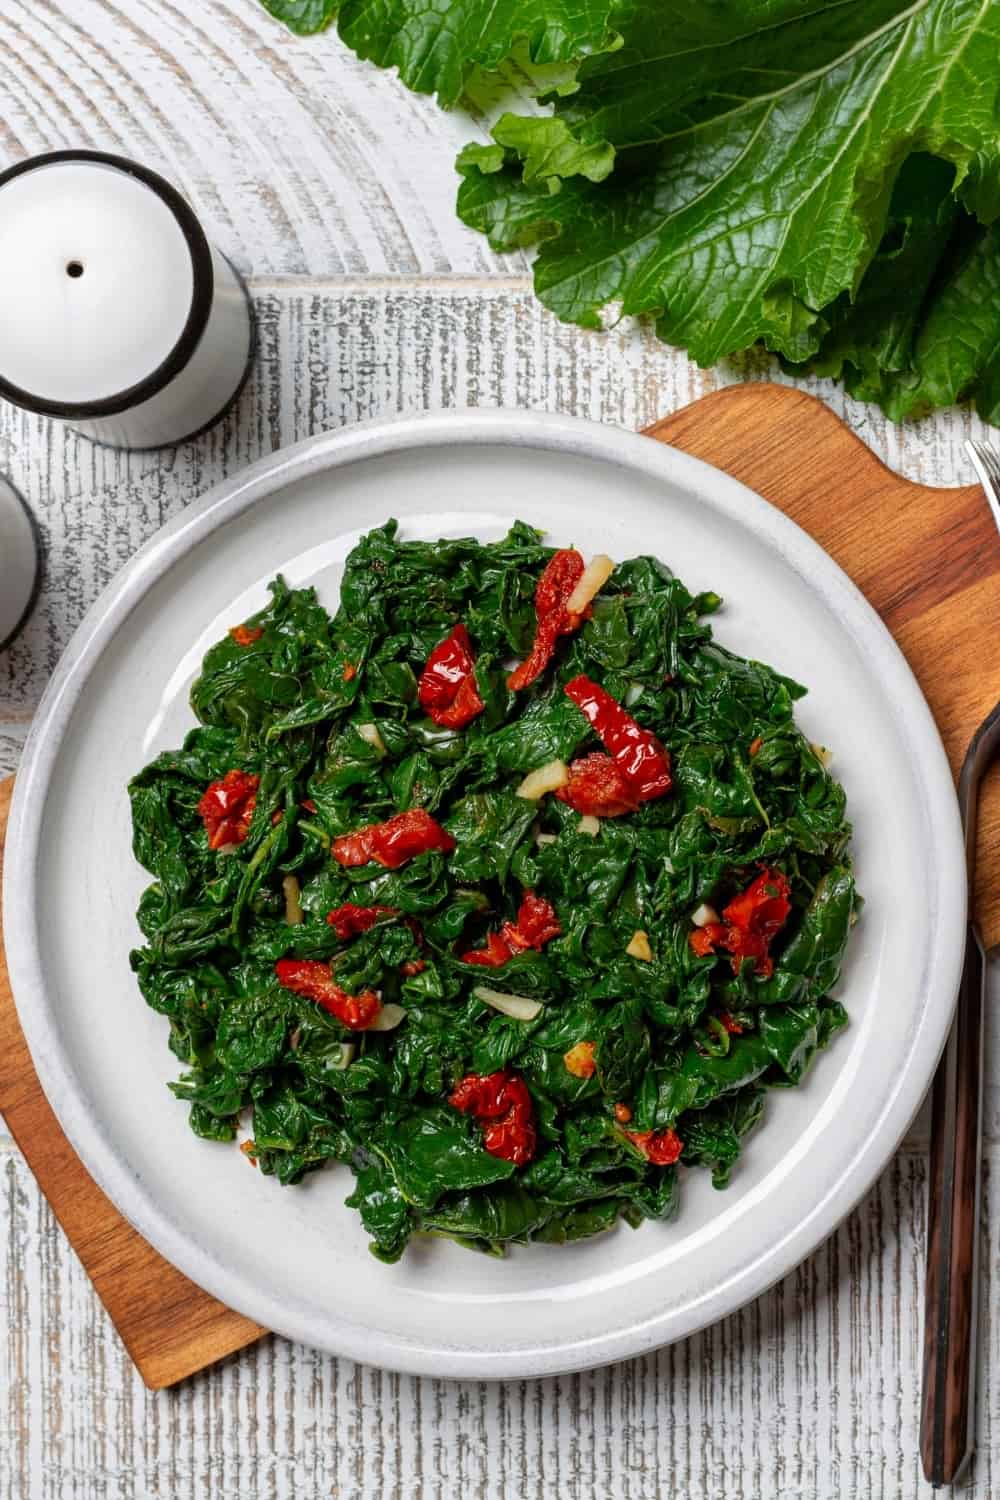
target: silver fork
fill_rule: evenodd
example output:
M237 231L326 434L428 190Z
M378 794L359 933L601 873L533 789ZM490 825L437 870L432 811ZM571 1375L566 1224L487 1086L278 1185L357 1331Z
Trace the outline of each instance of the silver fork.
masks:
M934 1486L955 1482L974 1449L979 1274L978 1259L982 1123L982 1086L985 1001L985 957L974 911L970 909L964 965L951 1032L934 1080L931 1136L924 1335L924 1359L920 1445L924 1472ZM973 899L978 801L981 780L1000 747L1000 702L973 735L959 778L959 800L965 836L969 897ZM1000 530L1000 457L990 443L967 441L965 446L980 480L995 521Z
M998 528L1000 529L1000 471L1000 455L989 441L980 442L968 439L964 445L982 485Z

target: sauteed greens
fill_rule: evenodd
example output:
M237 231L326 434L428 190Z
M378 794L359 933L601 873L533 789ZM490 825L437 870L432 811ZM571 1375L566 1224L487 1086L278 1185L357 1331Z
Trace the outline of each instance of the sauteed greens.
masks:
M261 1171L289 1184L331 1159L353 1168L355 1206L380 1258L395 1260L418 1230L500 1254L508 1243L567 1241L674 1212L682 1167L706 1166L723 1187L770 1088L795 1084L847 1015L831 996L856 908L843 791L793 722L796 683L715 643L706 619L721 603L713 593L694 596L654 557L585 563L572 548L555 554L521 521L500 541L402 542L393 521L363 537L349 558L333 619L311 591L273 582L271 604L209 650L190 697L199 725L131 783L135 856L154 876L137 913L146 944L131 956L145 1001L168 1019L170 1046L185 1070L173 1087L199 1136L224 1142L250 1126L243 1150Z

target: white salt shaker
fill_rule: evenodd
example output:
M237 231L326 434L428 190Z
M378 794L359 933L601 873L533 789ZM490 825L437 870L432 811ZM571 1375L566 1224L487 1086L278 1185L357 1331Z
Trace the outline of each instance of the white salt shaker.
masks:
M34 525L28 509L20 496L6 480L0 477L0 651L13 640L26 620L37 589L40 576L40 559Z
M195 214L178 192L157 173L123 158L92 151L56 151L18 163L0 175L0 396L25 409L62 420L97 442L140 450L180 443L214 423L236 397L248 371L253 349L252 311L243 284L229 262L210 245ZM8 582L0 572L0 591Z

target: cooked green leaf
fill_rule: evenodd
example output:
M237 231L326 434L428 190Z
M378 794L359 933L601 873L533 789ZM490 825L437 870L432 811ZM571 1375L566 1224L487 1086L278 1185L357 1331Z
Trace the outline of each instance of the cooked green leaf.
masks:
M792 1085L847 1017L830 998L856 908L843 793L794 724L796 683L713 642L705 616L720 606L716 595L694 596L655 558L635 558L616 567L579 631L561 637L551 668L525 693L508 691L503 663L531 646L538 578L553 553L521 522L501 541L405 542L392 522L362 538L346 563L339 611L331 618L313 591L274 581L270 605L208 651L190 698L199 721L179 750L161 753L131 783L135 855L154 877L138 911L145 944L131 957L144 1000L169 1022L169 1044L184 1073L173 1087L199 1137L230 1142L248 1124L257 1168L288 1185L331 1162L349 1164L357 1180L352 1196L379 1259L396 1260L413 1233L435 1233L490 1253L533 1239L559 1245L625 1222L670 1218L679 1203L681 1170L652 1164L623 1130L677 1130L686 1167L703 1163L723 1185L768 1088ZM600 748L589 722L562 688L581 671L596 678L673 751L674 790L594 828L553 795L531 802L517 793L526 769ZM695 955L690 914L701 901L725 908L766 863L788 878L792 909L773 945L774 974L721 948ZM483 711L461 728L440 729L419 706L417 684L429 654L460 622L468 628ZM393 870L375 862L343 867L330 853L337 836L417 808L431 811L456 841L454 850L421 853ZM496 1152L483 1124L503 1130L506 1104L482 1122L449 1103L457 1083L471 1073L517 1075L527 1091L534 1135L525 1161ZM309 962L348 996L376 990L397 1024L390 1030L351 1030L326 1006L281 984L276 962ZM248 821L212 848L201 808L206 791L233 771L257 780ZM473 960L516 924L526 887L553 906L560 931L536 946L515 943L494 971ZM342 932L327 914L375 906L363 930ZM482 987L536 1003L504 1015L482 1000Z

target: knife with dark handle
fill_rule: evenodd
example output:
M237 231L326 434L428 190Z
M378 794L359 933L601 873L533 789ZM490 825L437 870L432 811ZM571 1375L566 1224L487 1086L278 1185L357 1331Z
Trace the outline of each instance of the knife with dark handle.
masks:
M955 1482L974 1452L978 1333L979 1239L986 958L973 912L967 927L965 956L954 1021L933 1085L925 1304L924 1351L920 1444L922 1464L927 1479L936 1486ZM1000 744L1000 703L977 730L967 752L959 780L959 801L963 824L970 900L973 892L979 788ZM970 443L968 448L1000 526L1000 462L992 451Z

